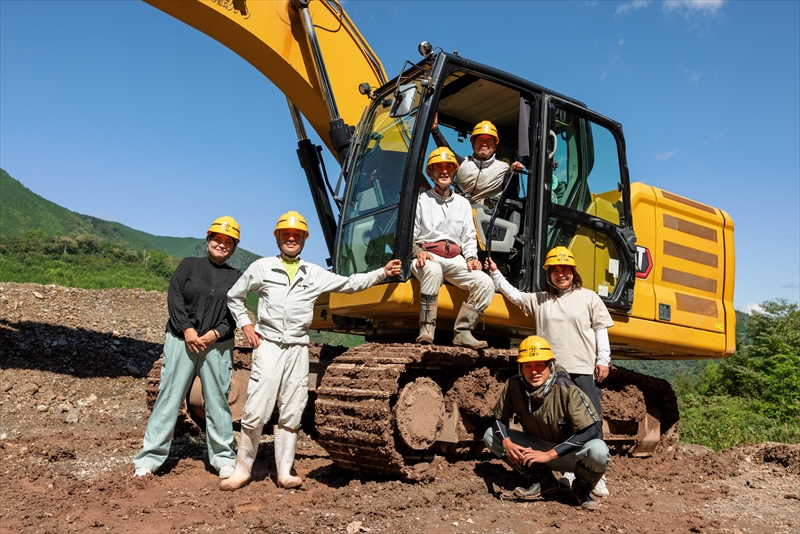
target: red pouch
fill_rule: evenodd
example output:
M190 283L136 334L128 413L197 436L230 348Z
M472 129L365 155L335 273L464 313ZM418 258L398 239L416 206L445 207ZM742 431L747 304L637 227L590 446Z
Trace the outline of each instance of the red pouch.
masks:
M423 244L422 249L430 253L447 259L452 258L461 254L461 249L459 245L455 243L445 240L432 243Z

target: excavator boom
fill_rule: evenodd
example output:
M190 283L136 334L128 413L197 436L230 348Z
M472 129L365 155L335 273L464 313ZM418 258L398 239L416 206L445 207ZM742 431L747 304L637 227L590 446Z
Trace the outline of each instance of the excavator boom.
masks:
M144 0L149 4L213 38L227 47L251 64L286 94L332 152L336 154L329 135L331 118L329 97L331 92L337 96L335 104L344 123L353 125L357 123L365 107L365 97L358 92L358 83L367 83L372 87L382 86L386 81L386 74L381 63L346 14L336 2L329 0L291 2L287 0ZM301 16L301 9L309 9L320 50L325 50L324 59L330 74L330 88L326 88L319 78L314 56Z

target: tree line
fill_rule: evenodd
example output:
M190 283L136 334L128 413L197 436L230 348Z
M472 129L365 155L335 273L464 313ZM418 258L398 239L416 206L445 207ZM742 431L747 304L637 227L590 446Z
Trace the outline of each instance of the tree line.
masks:
M728 359L708 363L696 377L678 374L672 384L678 397L681 417L681 441L706 445L718 451L738 444L771 441L787 443L800 443L800 311L797 304L782 299L761 303L762 310L740 318L737 325L737 351Z
M100 289L116 287L166 291L173 271L181 260L164 253L152 250L135 250L123 248L118 244L108 242L93 234L82 234L74 236L53 235L49 236L38 230L28 230L22 236L0 236L0 270L3 281L40 283L92 289Z

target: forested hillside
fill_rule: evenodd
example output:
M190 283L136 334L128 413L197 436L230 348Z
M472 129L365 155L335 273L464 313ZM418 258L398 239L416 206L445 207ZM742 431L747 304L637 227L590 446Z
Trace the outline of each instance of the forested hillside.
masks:
M23 236L30 231L40 232L45 236L55 239L63 236L76 239L82 236L87 240L94 240L117 245L122 249L132 250L138 253L162 253L177 258L205 255L205 242L202 238L155 236L120 224L73 212L54 203L31 191L0 168L0 235L8 237ZM236 250L228 264L243 270L259 256L241 248Z

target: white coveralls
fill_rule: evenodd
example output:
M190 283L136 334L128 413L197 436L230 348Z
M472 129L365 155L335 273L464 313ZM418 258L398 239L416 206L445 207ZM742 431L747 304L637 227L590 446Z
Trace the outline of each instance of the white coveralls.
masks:
M277 399L279 414L279 426L293 431L299 429L303 410L308 400L308 331L313 318L313 307L318 296L325 292L351 293L363 290L386 278L383 268L366 273L346 277L334 274L302 260L292 283L279 257L268 257L253 262L228 293L228 305L239 329L251 323L246 312L245 302L248 293L255 290L259 292L256 332L265 338L254 351L250 378L241 426L259 433L271 415Z
M437 295L444 279L458 287L470 292L467 303L481 313L488 307L494 294L494 285L489 275L479 270L468 270L467 259L477 259L477 243L475 229L472 218L472 209L469 201L459 195L452 193L445 199L432 189L419 195L415 217L414 234L414 243L418 244L449 240L461 246L461 254L449 259L434 255L434 260L428 259L422 268L417 267L416 262L412 262L411 272L420 282L420 292L424 295Z

